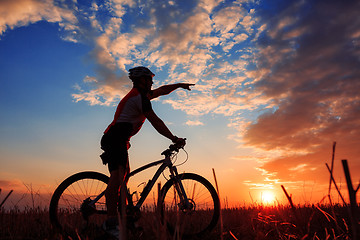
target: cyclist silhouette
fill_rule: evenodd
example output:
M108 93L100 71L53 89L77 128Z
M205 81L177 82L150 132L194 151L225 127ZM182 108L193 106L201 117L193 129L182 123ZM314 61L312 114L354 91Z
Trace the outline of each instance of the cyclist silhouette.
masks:
M103 225L104 230L109 234L119 239L126 239L126 225L123 219L119 220L117 208L119 191L121 196L119 204L124 214L125 210L126 202L124 191L126 191L126 183L124 180L129 171L128 149L130 148L130 138L136 134L141 128L146 118L159 133L172 141L173 143L184 144L186 139L175 137L160 118L153 112L150 100L170 93L178 88L188 89L195 84L183 83L165 85L151 91L154 74L147 67L139 66L129 70L129 77L133 83L133 87L129 93L121 100L117 107L115 114L114 119L104 132L101 141L101 148L105 151L101 156L104 164L108 164L110 175L110 179L105 193L108 216Z

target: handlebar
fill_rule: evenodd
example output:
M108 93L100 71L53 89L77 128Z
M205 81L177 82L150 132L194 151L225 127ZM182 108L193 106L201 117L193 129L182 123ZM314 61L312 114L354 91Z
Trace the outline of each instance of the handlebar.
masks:
M186 138L184 138L184 141L180 143L171 144L168 149L164 150L161 154L161 155L168 156L172 155L175 152L179 152L180 149L184 148L184 147L186 144Z

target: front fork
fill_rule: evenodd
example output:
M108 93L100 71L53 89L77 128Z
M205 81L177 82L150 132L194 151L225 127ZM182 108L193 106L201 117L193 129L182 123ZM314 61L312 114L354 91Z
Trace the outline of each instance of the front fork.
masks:
M174 165L170 169L170 171L171 175L174 180L174 184L176 191L178 194L180 199L179 208L184 211L187 210L192 210L194 206L193 205L192 201L190 200L189 199L182 183L182 179L180 179L177 169Z

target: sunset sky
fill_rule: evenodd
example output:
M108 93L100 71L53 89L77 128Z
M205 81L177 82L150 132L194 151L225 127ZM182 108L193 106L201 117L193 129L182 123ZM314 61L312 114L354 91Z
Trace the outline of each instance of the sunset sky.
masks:
M161 117L175 135L188 138L186 149L190 158L178 171L195 172L208 178L213 184L212 167L216 171L221 197L226 198L230 204L260 202L263 194L270 192L279 200L285 199L280 186L284 185L292 195L295 203L319 202L328 192L329 174L324 163L331 164L333 141L337 142L335 160L335 178L345 194L345 180L341 164L341 159L348 159L353 180L357 184L360 177L360 1L316 0L291 1L287 0L266 1L254 0L223 1L215 0L172 0L168 1L126 0L0 0L0 176L1 200L10 189L20 192L27 187L49 195L63 179L77 171L92 170L107 173L107 167L101 164L99 142L103 131L111 121L117 104L132 86L126 74L129 68L140 65L148 66L155 74L154 87L177 82L196 83L191 91L177 90L152 102L154 111ZM161 158L160 154L171 142L160 135L146 122L143 128L131 141L130 164L132 169ZM141 181L147 181L151 174L145 172ZM179 161L185 158L185 154L179 154ZM333 190L334 200L339 199Z

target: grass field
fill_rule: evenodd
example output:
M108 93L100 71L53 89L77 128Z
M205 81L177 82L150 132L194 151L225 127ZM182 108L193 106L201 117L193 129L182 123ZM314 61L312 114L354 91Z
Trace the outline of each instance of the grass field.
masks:
M347 208L339 205L332 206L318 205L296 207L295 211L286 205L271 206L255 205L253 206L222 209L223 228L218 224L215 230L202 239L217 240L222 238L226 240L231 239L241 239L245 240L262 239L351 239L351 231ZM31 207L20 210L15 208L10 210L0 209L0 240L11 239L63 239L60 235L53 230L49 221L48 210L43 208L36 208ZM160 228L154 212L144 212L140 223L144 229L144 233L140 239L151 240L152 239L164 239L164 228ZM96 232L84 233L79 239L103 239L100 233ZM168 236L165 239L176 239ZM139 239L133 237L130 239Z

